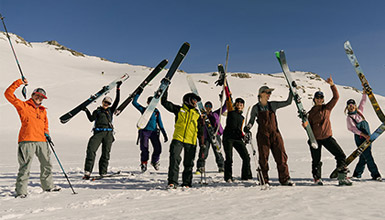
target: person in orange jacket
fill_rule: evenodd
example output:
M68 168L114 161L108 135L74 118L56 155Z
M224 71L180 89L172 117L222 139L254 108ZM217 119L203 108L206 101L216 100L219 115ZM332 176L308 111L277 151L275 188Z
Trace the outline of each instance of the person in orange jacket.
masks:
M21 127L18 138L18 156L19 168L16 183L16 197L25 198L27 195L27 188L30 169L32 162L33 156L35 153L40 162L40 166L41 170L40 175L41 186L44 191L59 191L61 187L54 186L52 175L52 165L50 161L50 151L46 140L50 138L49 134L47 113L46 109L42 104L43 99L47 99L45 90L41 88L38 88L33 91L30 99L23 101L17 98L14 94L15 90L22 85L25 85L29 82L24 77L24 80L19 79L12 83L6 90L4 94L6 99L13 105L14 105L19 115L21 122Z

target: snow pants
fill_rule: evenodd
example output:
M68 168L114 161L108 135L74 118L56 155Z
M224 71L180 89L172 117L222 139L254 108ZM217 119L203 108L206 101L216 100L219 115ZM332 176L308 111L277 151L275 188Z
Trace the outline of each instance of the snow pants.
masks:
M16 188L15 190L17 195L27 194L27 190L28 180L30 174L30 170L34 154L36 155L40 163L40 178L41 186L43 190L47 190L53 188L52 165L50 161L50 156L51 152L50 152L48 144L45 142L33 142L27 141L25 142L20 142L18 146L18 158L19 168L17 177L16 182Z
M285 151L284 145L282 137L279 132L273 132L267 135L263 133L257 132L257 141L259 157L259 164L261 168L265 183L269 183L269 178L268 174L269 166L268 161L270 150L271 150L274 159L277 165L278 174L280 184L284 183L290 178L289 171L287 163L288 157Z
M229 138L224 137L223 142L224 149L225 155L226 160L225 158L224 169L225 167L224 174L224 180L226 181L233 178L232 176L233 154L233 148L235 148L242 160L241 179L244 180L252 179L252 176L250 162L250 157L245 144L242 140L237 140Z
M205 162L208 156L210 147L212 148L215 156L215 160L217 165L219 169L223 169L224 167L224 159L222 154L215 146L211 144L210 140L208 138L210 137L207 137L206 141L205 139L204 147L200 147L199 153L198 155L197 168L205 167ZM220 147L221 144L221 139L219 135L217 135L216 138L217 138L217 142Z
M139 131L140 147L141 152L140 156L141 158L141 162L147 162L149 159L149 140L150 140L153 146L154 151L153 151L151 159L151 163L155 163L159 161L161 152L162 151L161 146L161 144L159 138L159 132L157 131L151 131L143 129Z
M182 160L181 155L182 150L184 150L184 158L183 163L184 169L182 175L182 186L187 186L192 187L192 181L193 175L192 173L194 165L194 160L196 152L196 145L188 144L181 142L177 140L172 140L170 147L169 153L170 153L169 159L168 180L168 184L173 184L176 186L178 185L179 167L181 160Z
M268 170L269 170L268 160L270 149L277 165L278 174L280 183L283 184L290 179L289 171L287 163L288 157L285 151L284 144L282 137L278 129L278 125L275 112L268 110L266 111L259 111L257 121L258 124L257 141L259 156L259 164L261 168L265 183L269 182Z
M95 131L94 134L89 140L87 147L86 155L85 164L84 170L89 172L92 173L93 168L97 151L101 143L102 145L102 153L99 162L99 174L102 175L106 174L109 162L112 143L114 142L113 131Z
M321 140L317 140L318 148L316 149L312 148L309 144L312 160L312 170L313 178L316 179L320 179L322 174L321 169L322 165L321 158L321 150L323 145L335 158L336 160L336 167L339 172L341 172L345 170L346 169L346 165L345 161L346 157L343 151L336 141L331 135L330 137Z
M376 164L372 155L371 146L371 144L360 156L357 164L353 173L353 177L361 178L363 171L364 173L365 165L367 165L373 179L377 179L376 178L381 176L378 170L378 168ZM358 123L357 123L356 127L362 132L365 134L370 135L370 130L369 125L366 121L362 121ZM362 143L366 142L364 138L360 136L355 134L354 136L355 138L355 142L358 148Z

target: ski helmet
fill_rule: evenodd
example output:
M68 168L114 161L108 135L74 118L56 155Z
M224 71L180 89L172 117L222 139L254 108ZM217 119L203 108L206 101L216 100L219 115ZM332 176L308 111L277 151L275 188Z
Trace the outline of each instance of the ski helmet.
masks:
M183 103L189 106L194 106L192 102L193 98L194 99L199 102L200 100L201 102L201 98L197 95L194 93L188 93L184 95L183 98Z
M356 105L356 103L354 99L349 99L346 104L348 106L350 104Z
M214 107L213 106L212 102L208 101L207 101L204 106L210 108Z
M46 93L44 89L40 88L35 88L37 89L33 90L32 95L37 94L41 95L44 99L47 99Z

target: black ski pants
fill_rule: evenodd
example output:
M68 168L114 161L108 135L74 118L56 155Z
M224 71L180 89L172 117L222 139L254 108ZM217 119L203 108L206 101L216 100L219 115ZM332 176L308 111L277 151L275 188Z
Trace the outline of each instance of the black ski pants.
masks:
M250 157L245 144L242 140L238 140L226 138L224 137L223 141L223 145L225 154L225 163L224 180L226 181L233 178L232 176L233 154L233 147L237 151L240 156L242 160L241 179L244 180L252 179L252 176L250 164Z
M170 147L169 165L168 174L168 184L174 184L176 187L178 184L179 166L182 159L181 154L182 150L184 150L184 158L183 163L184 169L182 175L182 186L187 186L192 187L192 181L193 175L192 173L194 165L194 160L196 152L196 145L189 144L181 142L177 140L172 140Z
M222 153L215 147L217 146L212 145L209 139L209 137L208 136L205 140L204 146L202 147L200 147L198 156L197 167L198 169L204 167L205 167L205 162L208 156L210 147L212 148L215 156L215 160L219 169L225 168L224 167L224 159ZM217 138L217 142L220 148L221 143L221 139L219 135L217 135L216 138Z
M346 166L345 160L346 156L341 148L336 141L331 135L330 137L321 140L317 140L318 147L319 148L315 149L310 146L310 150L312 158L312 170L313 178L316 179L320 179L322 174L321 169L322 165L321 158L321 154L322 146L323 146L335 157L337 170L341 171L345 170Z
M114 142L113 131L97 131L99 132L94 132L94 134L89 140L86 153L85 165L84 170L89 172L92 173L93 168L97 151L100 145L101 143L102 145L102 153L99 162L99 174L102 175L107 173L108 163L109 165L110 154L112 143Z

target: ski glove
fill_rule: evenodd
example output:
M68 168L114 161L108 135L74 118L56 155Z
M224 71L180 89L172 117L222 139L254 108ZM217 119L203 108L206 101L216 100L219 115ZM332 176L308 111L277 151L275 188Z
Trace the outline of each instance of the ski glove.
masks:
M120 89L121 84L122 86L122 81L119 81L115 84L117 84L117 89Z
M168 140L167 134L164 128L162 128L161 131L164 138L164 139L165 144Z
M52 142L52 140L49 134L45 133L44 136L45 134L46 139L48 142Z
M248 125L244 127L243 131L246 133L249 133L252 126L253 125L249 124Z

